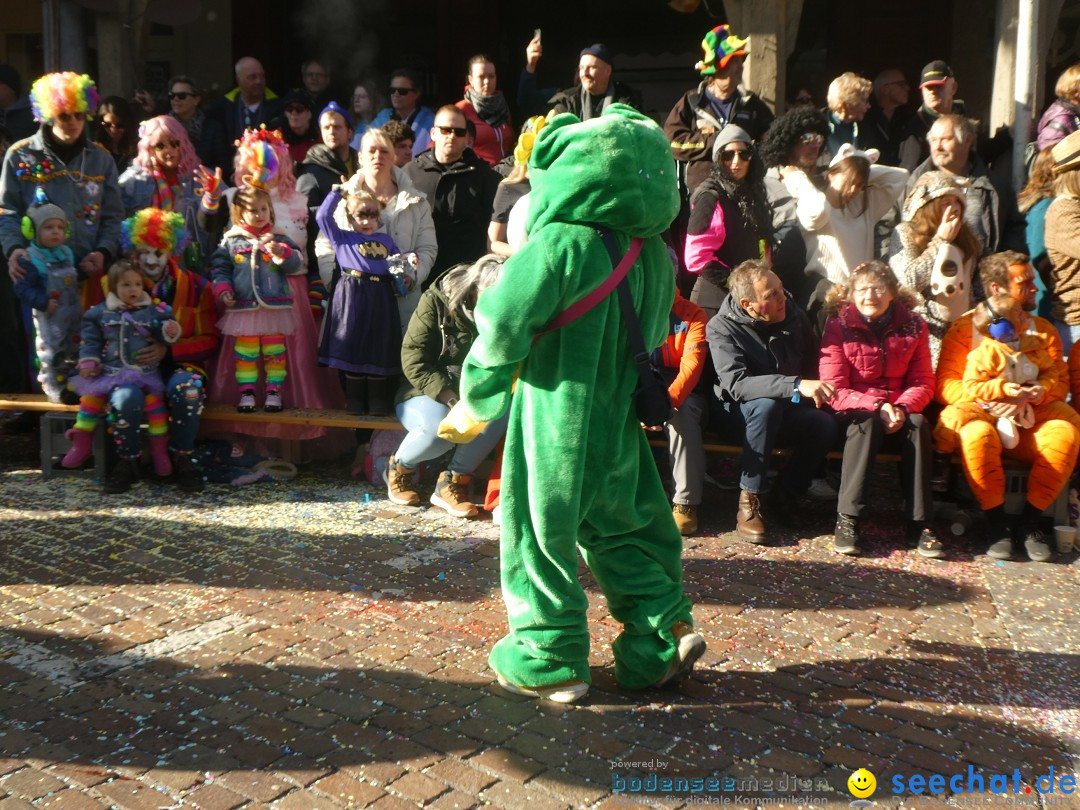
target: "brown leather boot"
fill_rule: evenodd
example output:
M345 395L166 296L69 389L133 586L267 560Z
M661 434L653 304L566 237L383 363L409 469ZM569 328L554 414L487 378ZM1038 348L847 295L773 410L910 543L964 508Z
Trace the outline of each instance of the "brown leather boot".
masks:
M740 490L739 507L737 515L736 534L739 539L755 544L764 544L766 540L766 528L761 512L761 502L758 495L744 490Z

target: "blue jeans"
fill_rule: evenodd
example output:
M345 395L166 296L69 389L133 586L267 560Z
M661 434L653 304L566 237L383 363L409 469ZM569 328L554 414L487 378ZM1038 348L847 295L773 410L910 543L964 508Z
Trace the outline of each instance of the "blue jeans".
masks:
M809 487L815 474L836 442L838 427L832 414L805 403L796 404L786 399L760 398L738 403L723 403L727 418L726 432L733 438L742 437L743 446L741 488L754 494L763 494L767 488L767 478L773 450L777 447L790 447L794 452L778 481L791 495L803 495Z
M114 389L109 396L109 404L111 411L107 418L112 431L118 454L122 459L134 459L139 457L142 449L141 426L145 413L145 393L136 385L122 385Z
M206 393L206 379L203 374L193 369L180 367L170 376L166 383L165 399L169 414L169 447L175 451L182 453L189 453L193 451Z
M437 436L438 425L449 411L448 407L429 397L421 395L408 399L396 406L396 415L408 433L394 455L395 461L410 469L425 461L436 458L456 446ZM479 465L494 448L505 433L509 415L509 408L503 417L488 424L482 432L470 443L457 445L448 468L453 473L471 475Z

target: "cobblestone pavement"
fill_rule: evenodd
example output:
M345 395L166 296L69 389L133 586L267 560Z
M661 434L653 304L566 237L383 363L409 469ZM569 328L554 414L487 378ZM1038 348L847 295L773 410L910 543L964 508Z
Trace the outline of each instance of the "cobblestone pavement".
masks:
M814 796L838 808L852 801L845 784L852 770L865 766L878 777L877 806L897 806L892 777L964 774L1020 774L1020 794L1003 797L1030 807L1076 802L1060 793L1040 800L1035 778L1074 772L1072 755L1080 750L1080 631L1077 620L1077 568L1071 556L1055 564L997 563L976 554L977 538L951 545L949 561L925 561L903 546L893 483L883 478L878 518L867 528L867 556L842 559L828 549L829 505L811 507L812 530L777 547L753 547L732 538L736 494L711 489L701 536L686 542L684 579L710 650L682 689L626 694L612 682L610 644L620 630L584 567L581 574L590 595L594 689L580 706L568 707L509 696L493 685L486 654L506 625L498 587L498 530L489 521L457 522L433 510L392 506L379 489L351 482L340 466L304 474L293 482L236 489L218 486L185 500L175 488L144 484L127 495L105 497L88 477L40 478L33 435L0 438L0 808L199 808L468 807L624 807L642 797L612 790L649 775L740 780L742 786L665 800L664 806L689 806L771 786L789 807ZM908 806L928 806L925 796L905 799Z

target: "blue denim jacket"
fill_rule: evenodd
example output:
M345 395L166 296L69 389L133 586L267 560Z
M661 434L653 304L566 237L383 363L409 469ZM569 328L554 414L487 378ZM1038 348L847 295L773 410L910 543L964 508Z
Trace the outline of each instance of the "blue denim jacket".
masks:
M162 331L165 323L172 319L171 310L167 305L154 305L147 294L138 308L128 308L111 292L105 303L97 305L84 314L79 355L80 360L94 359L99 361L108 372L117 372L125 368L155 373L158 367L140 366L136 358L139 351L155 342L169 344L175 342L175 338L171 339Z
M72 248L77 263L93 250L104 250L110 258L117 255L123 211L115 163L110 153L98 144L88 140L83 149L69 164L62 163L45 144L40 130L30 138L15 143L5 155L0 180L0 240L5 256L17 248L26 248L28 243L21 231L21 220L33 201L36 188L41 186L49 200L68 213L72 233L66 243Z
M233 293L235 300L234 311L264 308L288 308L292 306L292 296L285 276L304 273L303 254L295 242L278 230L257 239L236 226L224 233L221 245L214 253L211 262L214 295L219 297L227 290ZM271 240L288 246L292 251L281 261L268 258L263 245Z

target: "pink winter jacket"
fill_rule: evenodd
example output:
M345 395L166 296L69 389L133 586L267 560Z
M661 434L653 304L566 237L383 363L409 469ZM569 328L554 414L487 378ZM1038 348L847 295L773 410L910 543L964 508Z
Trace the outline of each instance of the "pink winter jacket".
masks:
M830 404L835 411L875 410L886 402L904 406L909 413L919 413L930 403L934 392L935 382L929 345L928 329L924 320L897 299L892 306L892 320L882 334L880 343L852 303L845 303L837 315L829 318L823 335L819 365L820 378L836 386L836 394Z

